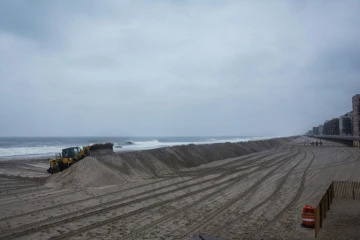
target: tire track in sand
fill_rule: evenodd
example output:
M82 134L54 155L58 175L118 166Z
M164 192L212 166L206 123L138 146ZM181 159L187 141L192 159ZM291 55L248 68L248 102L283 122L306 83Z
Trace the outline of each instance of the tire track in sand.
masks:
M59 208L73 204L89 201L111 195L118 194L118 193L139 188L143 186L152 185L150 184L144 184L144 185L127 188L126 189L116 190L116 191L103 194L96 196L86 198L78 200L72 201L68 201L65 203L55 204L48 207L38 209L14 215L2 218L0 218L0 221L8 220L11 219L28 215L38 213L56 208ZM144 194L155 191L161 189L176 185L193 180L193 178L190 179L186 180L185 180L181 182L172 184L154 189L149 190L145 192L139 193L139 195ZM62 196L70 194L72 194L75 192L71 192L66 194L62 193ZM151 184L156 184L156 183L164 181L165 180L160 180L153 183ZM0 206L7 205L5 204L1 204L0 202Z
M47 189L41 185L36 185L31 187L25 186L20 188L5 190L5 194L0 194L0 198L7 196L12 195L22 194L31 193L38 189L38 190ZM17 190L20 190L18 193ZM25 190L26 191L21 191L21 190ZM10 192L13 191L15 192Z
M266 220L265 225L264 224L258 229L261 230L263 232L270 227L270 223L271 224L282 216L299 198L303 191L305 187L306 178L306 174L311 166L313 162L315 159L315 155L312 150L311 152L313 156L312 157L312 158L304 171L301 179L301 183L299 188L298 188L296 193L295 195L289 203L277 214L271 219L270 220ZM236 238L236 239L243 236L237 235ZM254 238L256 237L254 236L253 236Z
M1 236L5 239L9 239L22 236L27 234L31 234L45 229L81 219L113 210L126 206L144 201L149 199L154 198L171 193L182 190L189 187L189 185L186 186L180 188L182 189L175 189L162 193L152 195L139 199L106 207L111 204L117 202L124 201L124 199L119 199L112 201L93 206L86 209L87 210L92 210L97 208L101 209L92 212L84 213L84 209L76 211L62 215L53 217L43 220L25 225L20 226L11 230L11 234ZM206 191L224 184L224 182L221 182L186 194L157 203L151 205L147 207L142 208L104 221L95 223L68 233L60 235L57 239L62 239L63 237L67 237L78 234L80 232L84 232L103 225L131 216L138 214L163 205L172 202L177 201L195 194ZM229 182L239 180L244 176L242 176L224 181L229 181ZM70 216L76 215L80 213L80 215L68 218ZM286 161L288 159L283 159L281 163ZM272 165L280 164L279 162ZM200 184L196 183L192 186ZM267 164L270 160L266 162ZM133 196L128 197L132 198Z
M188 230L184 233L177 237L176 239L181 239L189 236L193 234L201 228L206 225L213 220L217 216L225 212L225 211L239 200L244 197L250 193L250 194L254 193L256 189L260 186L260 184L266 181L278 168L276 168L263 177L262 179L250 188L245 191L246 192L241 193L236 197L235 198L230 200L221 207L221 208L210 214L203 220ZM299 160L299 162L294 165L283 178L281 181L280 185L282 186L290 174L292 170L294 170L306 157L306 151L304 157ZM263 204L265 203L265 201L261 203L260 203L254 207L252 211L254 211L258 208ZM271 197L275 196L279 191L279 186L276 191L269 197ZM231 224L237 220L239 218L237 218L231 222L227 222L227 224ZM293 157L292 155L289 159Z
M56 208L67 206L78 203L89 201L111 195L114 195L118 193L139 188L161 182L165 180L160 180L153 183L144 184L139 186L137 186L119 190L113 192L107 193L100 195L83 199L73 201L60 204L52 205L48 207L43 208L27 212L2 218L0 220L1 221L7 220L32 214L38 213ZM195 180L206 176L207 175L202 173L200 176L196 176L189 179L183 181L152 189L133 195L121 199L115 200L118 201L124 201L124 200L139 196L148 194L152 192L157 191L174 186L183 184L187 182ZM191 185L187 185L187 187L191 187L195 185L201 184L207 182L217 180L223 177L223 175L226 175L230 172L228 171L226 172L225 172L221 175L217 177L211 179L207 179L203 181L199 182L197 182ZM284 155L280 155L280 157L286 156L286 154L282 154ZM275 159L271 159L267 161L271 161ZM213 170L217 170L215 166ZM249 168L245 168L241 170L245 170ZM83 209L81 210L85 211L88 209ZM212 173L208 173L210 174L214 174L213 171ZM174 177L177 178L178 176Z
M155 227L155 226L165 222L174 217L184 212L189 210L194 207L198 204L205 201L205 200L209 200L209 198L216 196L216 195L230 187L234 186L234 185L239 183L241 180L254 173L254 172L261 171L269 167L270 167L270 166L268 166L261 169L257 169L247 174L243 178L236 182L225 187L219 191L213 193L201 198L195 202L190 205L184 207L153 222L140 228L135 230L136 231L127 235L123 236L123 238L128 240L133 239L135 239L144 234L144 231ZM271 175L278 168L275 168L268 173L262 178L259 180L252 186L244 192L239 195L241 196L238 195L227 203L225 207L229 207L231 204L232 200L237 199L237 200L246 194L264 181L264 179ZM290 156L276 163L271 165L272 168L272 166L278 166L288 161L288 159L293 157L297 155L299 152L298 153Z
M219 227L214 229L211 233L212 234L216 234L221 232L225 230L225 229L229 229L232 225L242 220L245 216L247 217L258 209L266 203L270 201L271 201L277 197L282 187L285 183L289 176L293 173L297 166L299 166L307 157L307 153L305 149L304 151L304 157L295 165L290 169L288 171L282 178L280 182L274 192L267 198L263 201L262 201L250 209L234 219L226 222L226 223ZM312 153L313 154L312 158L307 166L307 170L310 167L316 156ZM303 188L297 190L297 195L300 191L300 195L301 193ZM303 175L302 180L306 178Z
M301 181L300 187L298 189L295 196L293 198L283 209L270 220L269 220L263 225L262 230L265 231L270 227L270 224L277 220L293 205L298 201L305 187L306 177L306 175L313 162L315 158L315 155L312 150L311 152L313 155L312 159L305 170L302 176Z

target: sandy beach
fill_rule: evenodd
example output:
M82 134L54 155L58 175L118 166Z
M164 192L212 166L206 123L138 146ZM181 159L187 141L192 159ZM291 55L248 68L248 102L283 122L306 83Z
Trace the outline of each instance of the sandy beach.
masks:
M344 146L338 143L323 141L323 146L304 145L305 137L284 139L256 141L245 143L229 143L200 146L193 145L124 153L99 152L58 174L51 176L46 173L47 160L12 160L0 161L0 239L186 239L190 239L199 235L217 237L224 239L314 239L314 230L301 227L301 210L305 204L317 205L330 183L334 180L360 181L360 149ZM357 239L359 232L358 222L351 220L360 214L360 201L335 200L328 219L320 233L320 239ZM350 213L337 218L337 211ZM333 230L341 227L346 230L346 234Z

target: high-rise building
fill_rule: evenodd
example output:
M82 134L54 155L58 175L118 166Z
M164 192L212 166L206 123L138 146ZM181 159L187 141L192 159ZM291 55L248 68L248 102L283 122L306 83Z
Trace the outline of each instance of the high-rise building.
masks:
M340 135L345 136L351 136L353 132L352 127L352 112L349 112L339 117L339 129Z
M319 128L317 127L313 127L313 135L319 135Z
M323 134L325 135L329 135L329 121L327 121L329 120L325 121L323 127L324 125Z
M339 118L333 118L333 119L326 121L325 120L324 127L324 135L338 135L340 134L339 127Z
M319 125L318 127L319 131L319 135L323 135L324 133L323 134L324 129L324 125Z
M356 94L358 95L353 96L352 100L353 110L353 136L360 136L360 94Z

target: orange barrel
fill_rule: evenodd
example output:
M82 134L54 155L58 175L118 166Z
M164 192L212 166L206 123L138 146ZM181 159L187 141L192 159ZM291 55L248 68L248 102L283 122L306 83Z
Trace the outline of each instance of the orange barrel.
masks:
M308 205L305 205L303 209L302 218L302 226L305 227L310 228L314 228L315 226L315 209L312 207Z

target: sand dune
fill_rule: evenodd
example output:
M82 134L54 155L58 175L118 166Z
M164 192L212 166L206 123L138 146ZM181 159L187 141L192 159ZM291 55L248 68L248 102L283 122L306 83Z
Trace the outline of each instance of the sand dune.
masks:
M163 175L176 173L180 169L187 167L195 167L200 165L218 160L241 156L277 147L289 142L292 138L280 138L276 139L238 143L224 143L197 145L192 144L188 145L161 148L157 149L130 152L116 153L109 150L93 151L92 157L88 157L75 164L71 167L58 174L53 175L48 178L45 185L46 187L65 188L81 188L96 187L112 185L121 185L127 182L135 182Z

